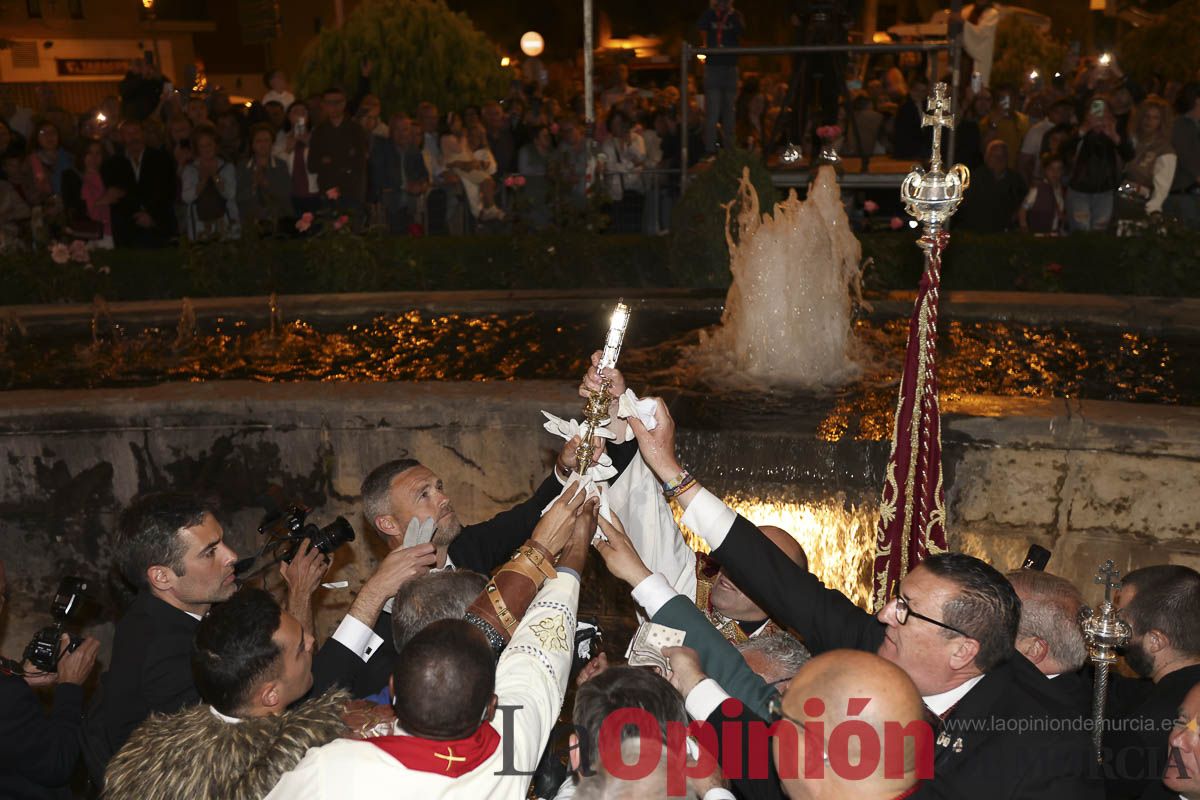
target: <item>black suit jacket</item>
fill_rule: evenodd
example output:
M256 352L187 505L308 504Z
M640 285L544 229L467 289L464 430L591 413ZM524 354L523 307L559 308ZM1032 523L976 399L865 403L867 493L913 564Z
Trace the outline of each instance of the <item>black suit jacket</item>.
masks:
M79 733L81 728L83 692L79 685L63 684L54 687L54 706L47 717L34 692L21 677L0 673L0 770L0 797L16 800L71 797L68 784L80 754Z
M1050 681L1017 652L1011 659L988 672L955 707L946 723L949 740L935 750L935 777L920 790L927 795L980 799L1044 798L1052 800L1098 797L1101 792L1096 784L1087 782L1089 744L1086 732L1064 732L1049 721L1072 716L1049 686ZM841 648L876 652L884 636L884 625L839 592L824 587L819 580L794 563L748 520L738 515L726 539L712 554L727 570L730 578L776 621L799 632L814 655Z
M159 149L147 147L144 152L140 172L135 174L132 163L122 153L106 159L100 170L105 186L125 190L125 196L111 207L111 218L114 242L118 246L160 247L168 244L178 231L175 213L176 191L176 177L175 164L171 156ZM134 215L141 210L147 212L155 222L152 228L143 228L134 223Z
M1103 744L1106 752L1106 774L1112 777L1106 782L1107 797L1112 799L1140 798L1144 800L1175 800L1178 793L1168 790L1160 780L1167 763L1169 735L1185 695L1200 681L1200 664L1177 670L1164 676L1143 699L1124 714L1114 713L1110 718Z
M486 521L465 527L447 549L449 560L456 568L475 571L487 575L507 561L515 550L530 537L540 518L542 510L561 492L562 486L551 473L530 498ZM383 641L365 662L334 639L327 640L315 655L313 663L314 694L337 684L347 688L358 698L376 694L386 686L392 670L395 651L390 614L385 611L380 614L373 630ZM612 480L616 480L637 454L636 441L624 444L608 446L607 450L618 473Z
M200 700L192 678L191 661L194 634L198 620L143 590L137 596L116 626L111 663L107 672L102 675L99 689L90 707L83 735L84 757L94 783L102 785L103 775L109 761L124 744L134 729L152 713L170 713Z

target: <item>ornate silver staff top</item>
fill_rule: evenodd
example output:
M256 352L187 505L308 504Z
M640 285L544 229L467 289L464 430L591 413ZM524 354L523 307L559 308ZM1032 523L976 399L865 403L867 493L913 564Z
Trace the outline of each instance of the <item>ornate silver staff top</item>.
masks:
M955 213L970 182L969 170L963 164L955 164L947 171L943 170L941 147L942 128L954 128L948 85L944 83L937 83L927 101L928 112L923 115L922 127L932 126L933 130L932 152L928 172L917 165L906 177L901 187L901 196L908 213L924 225L926 237L931 237L939 231L945 221Z
M576 452L576 471L583 476L590 467L593 454L595 449L592 442L595 431L607 419L611 397L609 393L611 386L611 379L606 375L607 370L615 367L619 356L630 315L630 308L620 300L614 309L604 347L597 371L601 381L601 386L590 394L583 412L583 429L580 433L581 440Z
M1105 598L1098 611L1088 608L1081 613L1081 626L1095 667L1092 740L1095 755L1098 762L1102 760L1102 749L1103 728L1109 669L1116 660L1118 649L1127 644L1132 632L1130 626L1117 616L1112 596L1113 590L1120 587L1119 574L1111 559L1101 564L1094 581L1105 585Z

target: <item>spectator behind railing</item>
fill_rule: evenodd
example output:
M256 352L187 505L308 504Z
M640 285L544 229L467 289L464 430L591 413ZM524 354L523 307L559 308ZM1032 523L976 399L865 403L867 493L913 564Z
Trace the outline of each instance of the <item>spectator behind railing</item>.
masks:
M72 237L93 242L96 247L109 248L113 247L111 216L111 207L120 197L119 191L106 187L101 174L101 167L105 157L103 144L98 141L86 141L82 146L75 168L66 172L63 177L63 194L66 216L67 230Z
M174 210L176 179L175 168L170 157L165 152L146 146L144 124L136 120L125 120L119 128L124 151L106 160L101 169L105 186L120 190L120 199L110 207L115 246L154 247L165 246L176 236L177 222Z
M282 230L281 223L295 216L290 199L290 176L287 163L272 154L274 135L268 123L258 123L252 127L250 134L250 156L237 166L237 198L240 217L244 226L256 226L261 234L275 234Z
M321 201L318 192L317 173L309 171L307 164L307 150L311 136L309 110L305 102L297 101L288 106L285 124L277 133L273 150L274 155L283 161L288 170L290 199L295 214L314 213L320 209Z
M430 187L430 175L419 145L419 135L411 119L402 111L392 116L389 128L390 137L373 148L370 160L373 190L377 195L371 199L381 205L385 222L390 233L398 235L407 234L420 217L424 197Z
M1046 153L1042 158L1041 175L1035 180L1018 211L1019 228L1024 232L1057 235L1065 234L1067 227L1065 192L1063 185L1064 165L1063 158L1056 153Z
M1177 154L1177 166L1169 197L1164 206L1165 212L1183 220L1192 228L1200 228L1200 82L1191 82L1182 87L1176 101L1176 117L1173 127L1172 144Z
M1135 220L1144 218L1148 215L1160 214L1173 182L1177 158L1171 139L1174 122L1170 106L1164 99L1153 95L1144 99L1134 112L1130 126L1134 149L1133 159L1125 166L1122 185L1117 197L1117 215L1119 219Z
M341 88L331 87L325 91L321 102L326 118L313 129L307 160L308 168L317 174L320 193L339 210L357 210L363 208L366 192L366 168L370 144L367 132L347 116L347 102L345 93Z
M984 169L973 172L970 190L965 196L955 224L962 229L984 233L999 233L1015 227L1017 210L1025 193L1025 186L1019 175L1009 167L1010 160L1007 143L997 137L988 143L984 159Z
M181 180L181 199L187 207L186 236L194 241L218 238L237 238L240 231L237 198L237 179L235 166L220 157L216 133L211 127L199 127L194 131L193 140L196 155L193 161L183 169Z
M74 157L62 146L58 127L50 121L42 121L36 128L35 138L31 143L29 159L30 172L32 176L33 203L40 204L46 202L53 196L62 197L62 177L73 165Z
M1098 94L1092 98L1075 140L1068 145L1069 156L1073 159L1073 166L1068 181L1067 206L1072 231L1101 231L1107 229L1113 215L1115 191L1120 186L1122 163L1133 157L1133 148L1120 138L1108 99Z
M608 130L610 135L601 146L598 158L608 194L613 204L611 210L614 232L640 232L642 227L642 215L645 203L644 186L641 173L646 157L645 145L640 135L633 131L630 119L621 109L614 109L608 116Z

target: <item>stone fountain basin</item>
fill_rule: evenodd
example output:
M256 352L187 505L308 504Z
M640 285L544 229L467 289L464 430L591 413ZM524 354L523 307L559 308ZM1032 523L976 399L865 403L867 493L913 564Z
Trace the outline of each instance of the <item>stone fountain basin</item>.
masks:
M579 413L574 383L562 381L399 383L262 383L232 381L165 384L147 388L6 392L0 415L6 465L0 492L0 542L9 573L10 601L0 651L15 658L36 629L49 622L48 605L59 576L75 573L99 579L108 613L120 602L108 541L117 513L137 492L170 486L203 486L222 499L231 542L243 554L253 548L260 515L254 501L268 483L280 483L289 495L314 507L313 519L321 524L344 513L361 533L357 542L340 552L333 579L347 578L353 591L370 570L379 551L356 512L359 480L373 465L392 458L415 455L444 477L463 520L479 520L527 496L550 467L555 442L540 429L541 409L568 416ZM1100 561L1112 557L1121 569L1166 562L1200 566L1200 515L1194 499L1200 480L1200 408L1079 400L1007 398L974 395L943 402L948 527L952 546L980 555L1000 567L1017 567L1032 542L1053 550L1049 569L1072 579L1094 600L1091 576ZM816 525L842 525L848 533L841 541L850 557L833 558L820 548L821 530L792 530L809 546L817 574L852 591L862 572L837 566L870 549L874 511L888 450L886 441L825 440L813 435L817 419L771 429L687 427L686 415L679 431L682 458L715 492L738 499L756 521L803 525L809 509L845 516L846 524L818 514ZM1039 305L1026 298L951 296L945 314L1010 315L1004 318L1078 319L1157 330L1189 330L1198 318L1193 301L1054 297L1062 306ZM508 307L595 310L597 297L491 294L353 297L367 313L423 304L448 310ZM629 609L617 586L594 582L586 600L596 614L614 621ZM349 605L350 590L325 592L319 621L327 631ZM112 306L123 319L127 310L177 319L179 305ZM720 298L677 293L653 296L648 302L720 304ZM196 301L197 314L226 312L222 301ZM21 314L27 326L50 322L50 310ZM304 312L305 297L281 300L289 314ZM57 324L92 311L56 308ZM87 629L108 643L112 624L95 623ZM885 299L903 312L905 298Z

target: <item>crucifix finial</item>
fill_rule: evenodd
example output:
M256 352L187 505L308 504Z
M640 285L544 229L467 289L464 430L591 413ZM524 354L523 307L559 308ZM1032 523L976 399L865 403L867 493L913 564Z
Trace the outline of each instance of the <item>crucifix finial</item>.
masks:
M922 127L933 126L933 141L930 167L931 171L940 171L942 166L941 149L941 136L942 128L953 128L953 116L951 112L952 105L948 87L945 83L940 82L934 85L932 92L927 100L927 113L923 114L922 121Z
M1106 561L1100 566L1094 579L1095 583L1103 584L1105 588L1105 603L1112 603L1112 591L1121 585L1117 579L1121 573L1115 567L1114 563L1111 559Z

